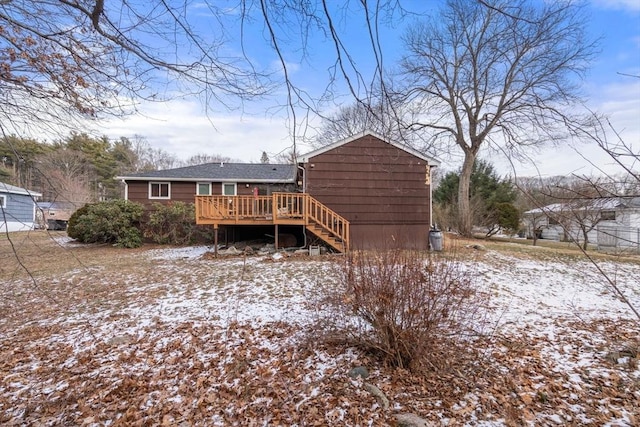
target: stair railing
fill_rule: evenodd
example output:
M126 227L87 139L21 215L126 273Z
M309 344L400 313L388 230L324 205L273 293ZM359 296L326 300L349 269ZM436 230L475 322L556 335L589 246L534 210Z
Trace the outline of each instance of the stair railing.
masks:
M307 202L307 223L310 221L320 226L330 234L342 241L345 253L348 249L349 245L349 221L314 198L306 194Z

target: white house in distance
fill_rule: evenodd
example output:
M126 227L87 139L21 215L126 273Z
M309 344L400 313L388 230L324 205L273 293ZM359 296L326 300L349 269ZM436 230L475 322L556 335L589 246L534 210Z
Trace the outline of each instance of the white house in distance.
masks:
M42 194L24 189L16 186L0 182L0 232L7 232L31 230L35 227L36 209L36 199L42 196Z
M590 244L594 244L599 247L634 248L640 250L640 197L609 197L578 200L567 203L558 203L524 212L523 219L528 237L533 237L534 233L539 239L560 240L574 240L578 242L584 242L585 236Z

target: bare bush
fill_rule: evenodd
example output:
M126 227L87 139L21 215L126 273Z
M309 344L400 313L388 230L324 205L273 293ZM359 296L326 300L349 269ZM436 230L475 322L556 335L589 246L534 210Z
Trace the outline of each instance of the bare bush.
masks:
M441 353L442 346L448 346L466 337L481 314L482 296L473 286L473 274L454 259L445 256L396 250L383 252L360 252L349 255L339 270L340 284L325 291L330 325L339 336L346 337L350 344L361 346L380 355L386 363L402 368L415 369L425 365L433 365L435 356Z

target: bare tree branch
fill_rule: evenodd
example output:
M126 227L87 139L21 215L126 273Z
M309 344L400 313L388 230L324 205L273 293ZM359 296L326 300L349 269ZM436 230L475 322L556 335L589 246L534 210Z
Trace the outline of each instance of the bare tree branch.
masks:
M432 129L449 144L456 146L464 155L458 198L463 234L470 234L469 178L473 163L481 147L488 145L502 145L510 155L516 155L527 147L560 141L568 136L567 123L582 123L582 117L569 113L569 108L580 101L577 77L582 77L590 60L595 53L595 44L585 38L585 26L580 7L568 2L540 4L533 5L526 1L508 2L501 0L471 2L460 0L449 0L433 20L413 26L405 38L408 52L402 63L405 89L403 100L421 110L423 120L411 125Z

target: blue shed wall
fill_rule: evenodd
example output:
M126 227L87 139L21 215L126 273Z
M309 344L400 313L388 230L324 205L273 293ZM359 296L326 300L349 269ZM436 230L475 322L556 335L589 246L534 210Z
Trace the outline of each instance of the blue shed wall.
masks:
M18 194L0 192L0 195L6 198L6 204L4 211L0 217L0 223L7 222L34 223L34 202L31 196Z

